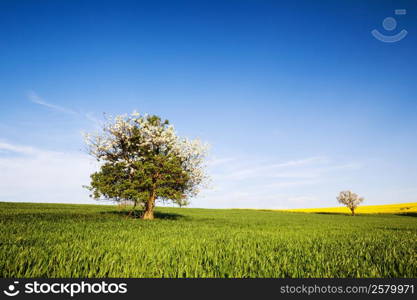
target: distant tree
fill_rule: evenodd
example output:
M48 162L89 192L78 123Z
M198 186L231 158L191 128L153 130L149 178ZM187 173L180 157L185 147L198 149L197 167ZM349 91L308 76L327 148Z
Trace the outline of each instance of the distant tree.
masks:
M186 198L184 198L179 200L175 203L181 208L185 206L188 206L190 203L188 199Z
M203 145L199 140L190 140L178 137L174 129L167 120L163 121L160 117L153 115L142 115L137 112L130 115L124 115L109 119L104 123L102 132L98 134L86 134L85 138L89 153L102 163L99 171L91 175L91 184L88 188L92 193L92 197L96 199L104 198L118 202L133 202L133 211L137 205L143 205L144 211L142 215L142 219L153 219L156 200L171 201L181 206L188 204L188 198L196 195L206 178L204 170L204 161L207 151L207 145Z
M355 214L355 210L359 204L363 202L364 200L364 198L359 196L351 191L342 191L337 198L338 202L347 206L351 211L353 217Z

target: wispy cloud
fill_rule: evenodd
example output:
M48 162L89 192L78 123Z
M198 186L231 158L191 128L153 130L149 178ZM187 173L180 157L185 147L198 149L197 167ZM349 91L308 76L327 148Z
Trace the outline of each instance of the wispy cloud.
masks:
M83 114L85 118L97 125L100 125L102 121L101 121L97 118L96 118L94 114L90 113L86 113L84 114Z
M52 110L63 113L76 116L79 116L88 120L92 122L97 126L100 125L100 121L91 113L86 113L76 110L48 102L40 96L35 92L30 90L27 94L28 99L33 103L37 104Z
M232 158L228 157L229 158L212 158L212 159L208 161L207 165L210 167L218 167L218 166L227 164L232 162L236 160L236 158Z
M57 105L47 102L36 93L34 91L30 91L27 95L29 100L34 103L48 108L57 111L62 112L68 114L75 115L79 115L80 113L74 110L61 106Z
M337 162L325 156L313 156L285 161L278 161L274 159L258 159L251 157L229 158L216 158L209 167L212 179L212 189L204 193L204 197L199 198L194 206L207 206L247 208L283 208L302 207L314 205L314 199L318 199L329 193L328 199L332 197L333 190L329 190L328 186L335 186L329 183L336 178L342 178L346 174L360 170L361 164L354 162Z
M260 162L255 162L255 164L250 165L242 167L237 167L236 169L222 175L223 179L239 180L243 180L261 176L266 177L284 177L282 171L287 170L290 168L295 169L293 168L316 164L320 164L327 163L328 159L324 157L311 157L306 159L293 160L282 162L267 161L262 163Z
M26 146L20 146L7 143L3 142L0 141L0 151L3 152L11 152L23 154L32 154L36 152L36 151L34 148Z
M316 184L320 182L320 180L316 179L314 180L305 180L289 181L275 182L264 185L263 188L273 189L280 188L297 187L305 185L312 185Z
M290 167L306 165L314 163L325 163L329 162L328 158L321 156L317 156L315 157L311 157L303 159L293 160L291 160L286 162L274 164L270 166L271 168Z
M89 183L89 176L97 167L96 162L86 154L75 152L58 152L27 146L8 143L3 141L0 145L0 201L24 201L47 202L91 203L86 190L81 186Z

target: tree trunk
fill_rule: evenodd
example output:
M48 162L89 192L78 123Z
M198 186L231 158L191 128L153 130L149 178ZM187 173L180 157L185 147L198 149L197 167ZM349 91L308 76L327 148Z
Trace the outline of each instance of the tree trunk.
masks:
M352 212L352 216L355 216L355 213L354 208L350 208L351 212Z
M154 219L154 209L156 196L155 191L152 191L146 203L145 204L145 210L143 216L142 214L142 219L150 220Z

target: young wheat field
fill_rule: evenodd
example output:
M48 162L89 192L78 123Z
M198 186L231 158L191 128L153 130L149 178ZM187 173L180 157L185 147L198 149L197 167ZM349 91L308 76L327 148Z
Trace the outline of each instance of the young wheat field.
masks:
M228 210L173 208L157 208L157 219L152 221L128 218L125 210L116 206L12 203L0 203L0 277L234 277L417 277L417 221L415 213L360 215L353 217L344 214L283 212L250 210Z

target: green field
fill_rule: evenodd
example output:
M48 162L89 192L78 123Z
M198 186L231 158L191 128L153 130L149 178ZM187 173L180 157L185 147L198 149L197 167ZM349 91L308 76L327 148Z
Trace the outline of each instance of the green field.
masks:
M353 217L337 214L315 214L246 210L228 210L173 208L157 208L157 220L151 221L127 218L125 211L115 206L11 203L0 203L0 277L417 277L417 220L415 215L360 215Z

